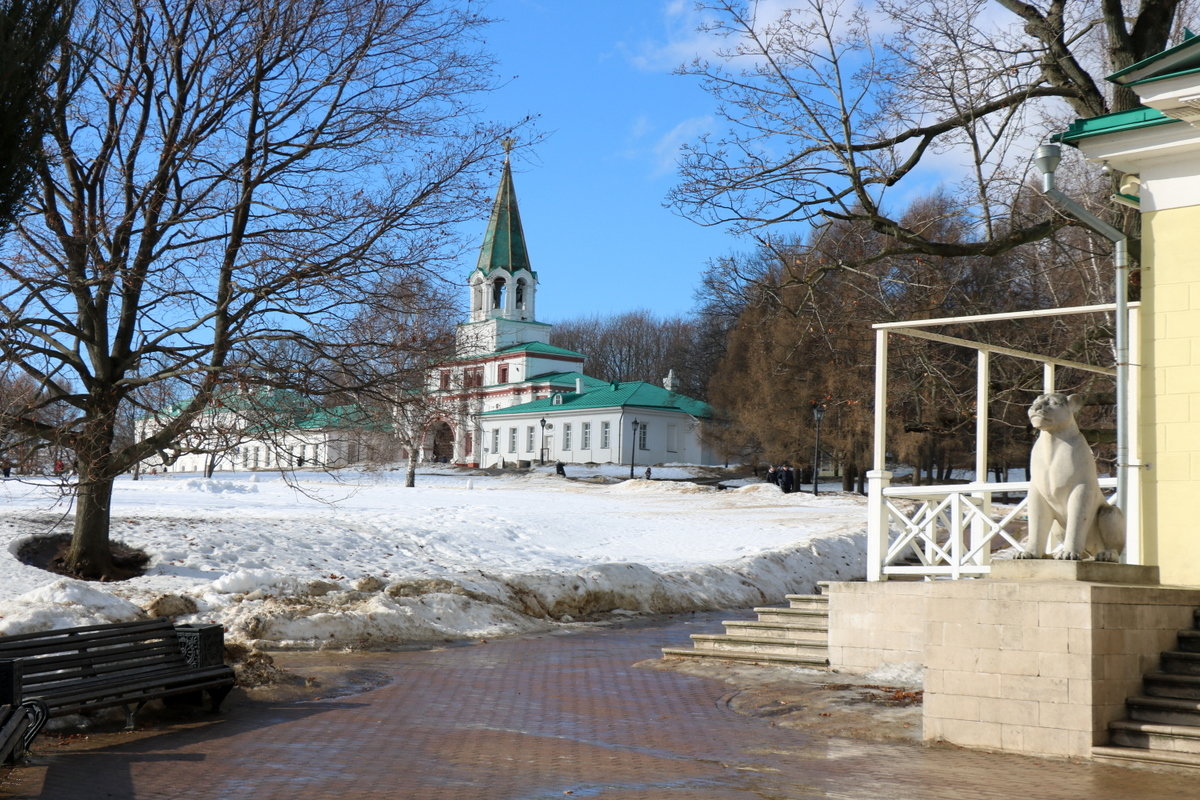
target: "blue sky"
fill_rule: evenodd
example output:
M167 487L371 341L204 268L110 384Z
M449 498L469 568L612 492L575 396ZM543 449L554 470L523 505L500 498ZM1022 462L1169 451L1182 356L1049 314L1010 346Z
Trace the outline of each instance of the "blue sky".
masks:
M612 314L643 308L664 316L685 313L694 306L693 293L708 259L749 248L720 229L702 227L663 207L664 198L676 179L675 162L678 145L713 126L714 103L693 79L670 74L675 67L691 58L703 44L695 33L690 0L602 0L493 0L487 11L501 19L487 30L488 45L499 61L498 74L510 79L506 87L484 99L488 115L509 121L525 114L540 115L537 125L548 137L534 149L513 157L514 179L533 266L539 275L538 318L552 322L593 314ZM481 240L485 223L480 220L476 236ZM462 276L475 265L472 254Z

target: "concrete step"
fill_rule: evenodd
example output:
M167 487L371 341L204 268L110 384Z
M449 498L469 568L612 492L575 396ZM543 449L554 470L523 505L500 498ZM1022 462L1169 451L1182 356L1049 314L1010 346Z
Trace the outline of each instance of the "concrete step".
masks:
M1122 720L1111 723L1109 727L1111 744L1116 746L1174 753L1183 753L1200 756L1200 727L1180 725L1167 725L1129 720Z
M754 611L758 616L758 622L777 622L803 624L808 623L827 625L828 611L778 607L755 607Z
M815 657L827 662L828 651L825 644L799 642L753 636L738 636L714 634L692 634L691 639L696 650L748 653L763 655L789 655Z
M828 667L828 659L819 655L801 655L759 654L746 652L690 649L678 648L662 648L662 652L665 657L676 658L722 660L774 664L782 664L807 667L815 669L822 669Z
M1127 699L1126 703L1131 720L1167 725L1180 725L1200 729L1200 701L1188 699L1144 696L1135 696Z
M778 639L827 645L828 639L828 630L826 625L807 620L802 622L726 621L722 623L728 635Z
M1200 652L1200 630L1183 630L1178 632L1178 650L1189 652Z
M1200 769L1200 755L1196 754L1155 750L1148 750L1132 747L1094 746L1091 751L1093 760L1104 763L1125 766L1167 766Z
M815 611L826 614L828 613L828 597L823 595L793 595L789 594L784 597L788 601L790 609L800 609L804 610Z
M1200 675L1200 652L1191 652L1176 650L1174 651L1164 651L1161 655L1160 670L1166 673L1188 675Z
M1200 675L1190 675L1170 674L1162 672L1154 672L1145 674L1143 681L1143 692L1149 696L1200 700Z

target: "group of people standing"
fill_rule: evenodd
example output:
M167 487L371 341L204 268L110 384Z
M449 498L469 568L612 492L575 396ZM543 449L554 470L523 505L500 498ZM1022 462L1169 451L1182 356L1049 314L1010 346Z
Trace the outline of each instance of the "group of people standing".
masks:
M795 472L790 464L784 464L780 466L770 465L766 474L766 480L771 483L778 486L785 493L790 493L799 489L799 477Z

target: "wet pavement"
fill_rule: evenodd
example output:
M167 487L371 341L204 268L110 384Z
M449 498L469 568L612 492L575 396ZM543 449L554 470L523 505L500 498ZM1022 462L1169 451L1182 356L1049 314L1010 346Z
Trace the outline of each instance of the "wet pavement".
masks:
M798 730L731 710L731 685L709 678L634 664L657 657L660 646L686 646L689 633L719 629L720 616L708 615L564 635L548 635L416 652L295 656L291 669L338 659L369 686L363 693L300 702L232 697L220 716L191 713L173 720L151 719L141 730L42 740L36 747L34 764L0 772L0 798L56 800L242 800L375 800L626 798L919 799L1025 798L1106 800L1196 798L1200 795L1196 776L840 737L838 731Z

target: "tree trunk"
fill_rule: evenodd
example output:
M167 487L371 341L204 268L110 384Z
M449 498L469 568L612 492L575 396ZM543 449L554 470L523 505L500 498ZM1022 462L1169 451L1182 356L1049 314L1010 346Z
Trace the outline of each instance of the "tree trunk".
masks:
M405 488L411 488L415 487L415 477L418 460L419 450L415 447L409 447L405 483Z
M109 536L111 503L115 473L112 467L112 446L115 434L116 407L114 403L112 408L92 410L79 435L74 441L75 462L77 471L76 510L72 540L66 556L65 567L70 573L84 579L104 580L113 578L115 573Z
M109 531L113 478L81 480L77 491L75 520L71 544L67 553L65 567L73 574L85 579L102 580L111 578L114 572L109 535Z
M218 457L216 453L210 453L206 458L204 474L206 479L211 479L215 471L215 468Z

